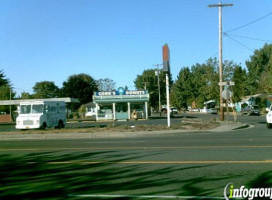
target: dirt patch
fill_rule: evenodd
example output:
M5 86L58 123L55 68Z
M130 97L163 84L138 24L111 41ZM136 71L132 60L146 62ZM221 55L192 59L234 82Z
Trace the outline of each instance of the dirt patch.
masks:
M90 133L111 132L132 132L153 131L174 130L209 130L215 128L219 126L219 123L198 121L199 122L193 121L187 121L179 124L175 124L170 127L168 127L164 125L132 125L134 126L128 125L121 125L113 123L106 125L98 125L93 127L81 128L71 128L57 129L35 130L20 130L12 132L6 132L0 133L0 135L3 134L38 134L59 133Z

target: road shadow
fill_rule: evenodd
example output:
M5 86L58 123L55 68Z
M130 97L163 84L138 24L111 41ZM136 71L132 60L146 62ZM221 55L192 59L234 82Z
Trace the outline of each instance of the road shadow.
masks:
M259 189L263 188L266 189L264 188L269 188L271 191L272 181L272 171L268 171L266 172L265 172L261 174L248 183L247 183L245 187L249 189L252 188L261 188ZM259 197L256 199L260 200L259 199L261 200L268 199L271 197L272 193L272 190L269 196L270 197L262 197L264 198Z
M93 194L113 194L117 192L127 194L134 194L140 191L146 194L158 192L157 188L166 187L158 191L165 193L170 193L174 192L170 185L177 184L178 180L171 178L166 178L169 173L173 173L177 170L188 170L189 168L179 169L169 166L153 169L149 169L150 166L144 166L141 164L126 164L126 161L137 160L142 156L134 154L126 155L113 152L104 152L63 154L53 153L37 153L27 154L23 156L17 156L6 154L0 156L0 199L18 199L22 200L27 199L81 199L76 195ZM131 197L125 197L121 199L134 199ZM190 190L195 188L186 188Z
M63 199L104 199L96 196L83 198L82 195L127 194L128 196L112 198L103 198L106 199L139 199L132 195L168 195L172 194L180 196L208 196L213 196L215 192L222 191L223 184L216 184L220 181L225 183L232 176L226 176L218 175L210 177L204 175L201 177L195 177L194 172L198 170L204 169L214 166L206 164L202 165L160 165L144 164L140 162L144 157L139 153L135 153L131 152L130 154L111 151L98 151L100 152L65 153L67 152L34 153L19 155L4 154L0 155L0 199L18 199L22 200L31 199L54 200ZM255 187L257 183L271 186L272 174L267 172L248 184ZM162 152L148 154L148 156L159 156Z

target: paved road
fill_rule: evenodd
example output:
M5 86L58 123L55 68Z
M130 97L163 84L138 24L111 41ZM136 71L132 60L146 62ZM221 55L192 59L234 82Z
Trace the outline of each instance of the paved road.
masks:
M37 199L126 199L148 199L165 199L169 198L184 199L197 199L201 197L222 199L224 187L230 182L234 183L234 187L238 188L242 185L249 187L272 187L272 130L266 129L263 116L242 116L239 120L244 121L254 126L253 128L243 129L227 132L206 132L188 133L131 138L77 139L67 140L63 139L49 140L0 141L0 163L1 167L0 178L1 182L0 189L0 198L8 198L27 199L31 196Z

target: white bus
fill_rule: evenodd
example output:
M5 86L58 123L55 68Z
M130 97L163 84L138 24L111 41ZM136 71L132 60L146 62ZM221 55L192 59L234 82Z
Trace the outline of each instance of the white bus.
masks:
M42 101L37 101L21 102L19 108L18 106L18 111L19 115L16 119L16 129L37 129L39 128L44 129L47 127L64 128L66 123L66 105L64 101L46 101L40 100Z

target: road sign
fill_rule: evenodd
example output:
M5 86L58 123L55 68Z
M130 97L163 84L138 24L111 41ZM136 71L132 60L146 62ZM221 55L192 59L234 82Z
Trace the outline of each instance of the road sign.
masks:
M227 82L219 82L218 85L221 86L227 85Z
M218 85L221 86L227 85L234 86L236 84L234 82L230 81L226 82L219 82Z
M230 99L233 95L233 94L230 90L226 89L222 91L222 97L225 99Z

